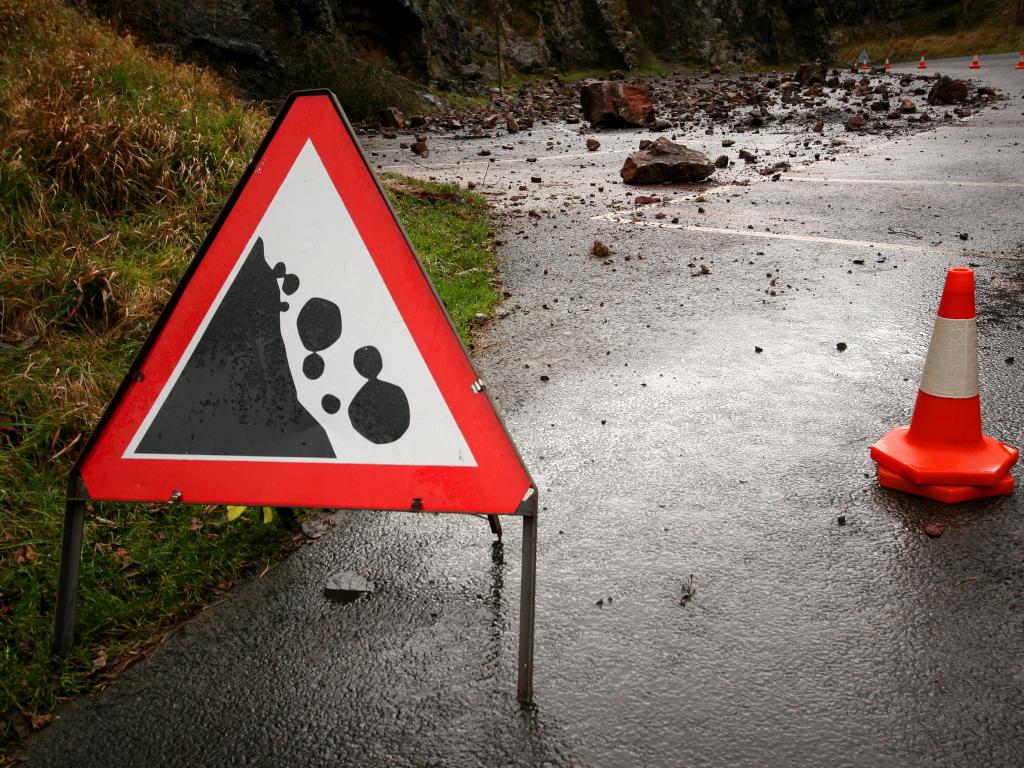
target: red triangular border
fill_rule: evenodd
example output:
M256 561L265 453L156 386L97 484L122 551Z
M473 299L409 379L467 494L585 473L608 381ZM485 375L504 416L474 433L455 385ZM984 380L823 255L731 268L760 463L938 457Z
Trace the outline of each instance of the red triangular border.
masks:
M328 91L307 91L291 95L221 215L156 324L76 465L91 498L108 500L254 504L279 506L438 511L514 514L533 483L485 392L474 391L478 378L451 323L369 165L336 98ZM311 140L355 223L424 360L476 460L477 467L411 466L226 460L121 458L183 354L306 141Z

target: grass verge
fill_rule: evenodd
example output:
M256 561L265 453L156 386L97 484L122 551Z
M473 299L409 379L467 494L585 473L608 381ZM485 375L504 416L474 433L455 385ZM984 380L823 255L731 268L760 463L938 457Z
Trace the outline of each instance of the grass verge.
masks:
M133 661L145 656L173 626L221 597L231 586L264 571L303 539L276 521L268 525L248 514L228 525L224 508L131 504L91 504L86 519L75 648L66 660L53 659L50 648L66 478L71 465L176 283L270 124L270 116L236 99L222 83L201 70L160 59L58 0L0 0L0 641L0 754L9 752L20 738L43 726L61 700L105 686ZM468 341L478 312L489 316L498 301L492 281L491 220L484 198L455 187L390 177L385 182L395 206L462 335Z
M979 51L983 54L1024 50L1024 24L1017 20L1017 0L1007 0L986 11L979 11L972 17L965 18L961 4L951 4L903 19L882 23L875 23L854 29L840 30L840 35L849 41L841 45L838 56L841 61L852 62L865 47L878 63L888 56L892 62L917 60L923 53L928 59L967 56Z

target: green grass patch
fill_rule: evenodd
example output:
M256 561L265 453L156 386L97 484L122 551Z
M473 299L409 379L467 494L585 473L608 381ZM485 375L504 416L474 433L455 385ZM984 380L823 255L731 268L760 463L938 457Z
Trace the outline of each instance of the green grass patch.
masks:
M0 752L14 748L18 735L42 725L60 701L104 686L132 661L144 656L174 625L280 559L297 541L280 519L265 525L250 513L229 525L224 508L131 504L90 504L86 517L75 648L67 659L55 660L50 651L66 481L70 468L166 301L270 125L269 115L236 99L220 81L201 70L160 59L58 0L0 0L0 641ZM477 313L491 314L498 298L492 282L491 217L484 198L456 187L389 177L385 185L463 339L469 341Z
M491 316L498 302L493 272L493 229L489 205L481 195L467 191L455 184L439 184L386 174L384 185L405 229L464 342L471 344L471 330L478 322L478 315Z

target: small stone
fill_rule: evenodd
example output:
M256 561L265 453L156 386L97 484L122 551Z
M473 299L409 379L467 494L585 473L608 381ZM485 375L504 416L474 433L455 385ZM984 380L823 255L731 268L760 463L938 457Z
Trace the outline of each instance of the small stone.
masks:
M374 584L359 574L347 571L340 571L329 577L324 586L324 595L333 601L345 603L354 601L365 594L372 593L375 588Z
M595 605L599 607L603 607L604 603L603 597L602 599L598 599L595 603Z
M426 157L429 155L429 150L425 142L421 141L417 141L411 145L410 150L415 154L419 156Z
M543 382L546 382L550 380L548 375L544 374L546 375L540 375L539 379Z
M931 523L925 526L924 531L929 537L934 538L942 536L945 530L945 525L941 523Z
M1013 365L1015 361L1015 357L1013 356L1009 356L1005 358L1005 363L1008 365Z
M756 354L761 354L764 350L760 347L755 345L754 350Z
M729 161L728 156L723 154L716 158L715 163L716 168L724 168L728 167Z
M845 515L841 515L837 517L837 522L839 526L845 526L847 521L846 517Z
M586 142L586 146L589 151L595 151L601 146L599 140L592 138L588 138Z
M531 178L531 182L534 183L541 183L542 179L541 177L537 176L532 176Z
M838 342L836 345L836 349L840 352L844 352L848 348L846 343L844 342Z
M855 114L849 117L846 123L846 131L857 132L862 131L866 129L868 125L867 119L863 115Z
M961 232L963 233L959 233L959 238L963 241L965 241L969 239L969 234L965 232Z

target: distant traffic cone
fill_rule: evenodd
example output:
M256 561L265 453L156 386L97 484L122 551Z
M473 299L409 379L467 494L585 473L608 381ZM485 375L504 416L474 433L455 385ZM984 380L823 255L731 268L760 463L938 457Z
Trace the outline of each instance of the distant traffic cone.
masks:
M974 56L969 68L973 69L977 69L981 68L979 56L979 52L975 52Z
M960 501L1013 492L1013 478L1008 471L1018 459L1019 450L982 434L978 377L977 336L973 270L957 266L948 272L910 426L898 426L871 446L871 457L877 462L879 482L884 486L945 501Z
M927 67L924 54L922 54L918 65L917 66L918 69L926 69Z
M1024 70L1024 51L1020 51L1020 59L1017 64L1015 68Z
M866 62L861 62L860 66L860 70L863 72L867 71L870 69L870 65Z
M886 57L884 65L884 69L888 71L892 69L892 65L888 57Z

